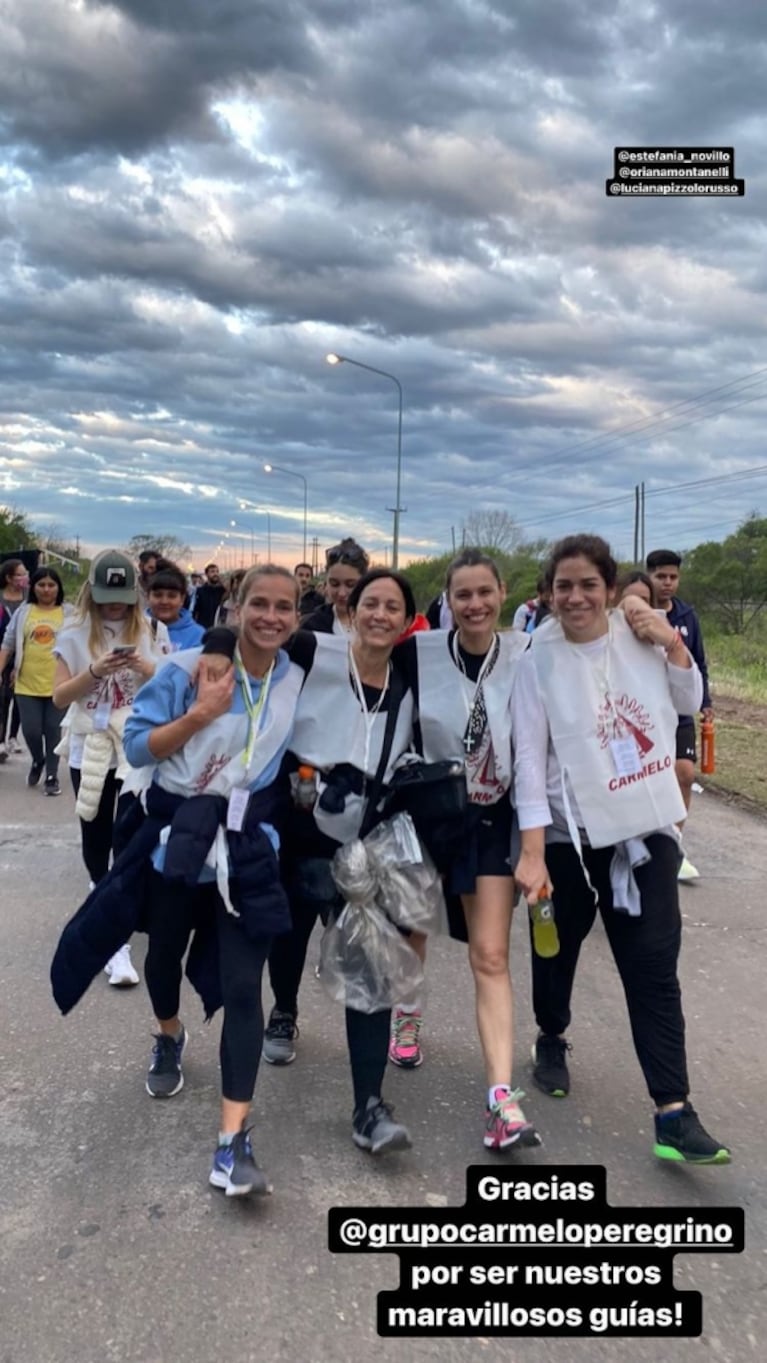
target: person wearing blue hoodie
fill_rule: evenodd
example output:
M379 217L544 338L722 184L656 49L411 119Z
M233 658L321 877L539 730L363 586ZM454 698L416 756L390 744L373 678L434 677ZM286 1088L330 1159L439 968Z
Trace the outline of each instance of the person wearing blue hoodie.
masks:
M200 645L205 631L192 617L190 612L184 605L187 588L185 574L174 564L160 559L157 571L150 580L147 593L148 606L147 613L151 621L159 621L167 627L173 653Z

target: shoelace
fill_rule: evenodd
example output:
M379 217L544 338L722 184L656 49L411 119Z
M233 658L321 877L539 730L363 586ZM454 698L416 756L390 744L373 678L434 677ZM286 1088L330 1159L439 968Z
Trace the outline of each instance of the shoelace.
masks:
M297 1038L299 1033L297 1024L291 1015L287 1014L283 1014L269 1021L268 1030L271 1036L278 1038L287 1039Z
M419 1040L421 1016L412 1014L404 1014L394 1018L393 1024L394 1040L396 1046L409 1047L417 1047Z
M495 1104L491 1110L494 1115L497 1113L505 1123L513 1125L521 1123L528 1125L519 1105L520 1100L525 1097L524 1091L520 1089L510 1091L499 1103Z
M159 1062L164 1066L175 1068L178 1062L178 1047L181 1042L170 1036L163 1034L157 1034L155 1038L153 1049L153 1069L157 1069Z

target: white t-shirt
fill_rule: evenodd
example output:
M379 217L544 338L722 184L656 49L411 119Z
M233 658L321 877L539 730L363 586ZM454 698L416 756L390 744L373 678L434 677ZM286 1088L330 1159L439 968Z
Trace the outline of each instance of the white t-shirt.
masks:
M98 705L108 700L112 711L132 706L135 696L145 679L127 666L119 669L108 678L94 679L89 691L71 706L68 715L77 710L80 715L93 719ZM72 677L86 670L96 657L89 648L90 620L68 625L59 633L53 653L65 662ZM143 629L135 650L142 659L159 663L172 649L166 626L158 621L155 635L148 625ZM103 623L105 649L126 644L124 621ZM69 765L77 769L81 768L85 734L72 732L70 736Z

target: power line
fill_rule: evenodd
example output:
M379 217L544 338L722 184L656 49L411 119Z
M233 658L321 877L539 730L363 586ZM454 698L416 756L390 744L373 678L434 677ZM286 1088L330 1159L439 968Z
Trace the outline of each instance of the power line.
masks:
M767 471L767 463L732 473L667 485L653 489L647 489L646 496L657 496L667 492L690 489L725 482L741 481ZM566 510L549 515L517 523L519 528L544 524L586 511L610 507L634 499L632 492Z
M672 411L678 407L711 400L704 395L701 399L686 399L665 409L658 416L643 419L641 424L634 422L570 447L551 459L545 458L545 471L572 461L574 455L583 450L593 450L592 458L578 460L578 466L591 463L593 459L602 459L612 445L643 435L669 434L687 426L762 399L767 396L767 389L739 402L729 403L710 412L704 412L685 421L669 425L662 413ZM712 395L738 383L745 385L741 390L751 387L764 380L756 380L753 384L744 382L753 376L747 375L740 379L712 391ZM504 486L520 479L529 479L531 469L527 467L513 474L504 481Z

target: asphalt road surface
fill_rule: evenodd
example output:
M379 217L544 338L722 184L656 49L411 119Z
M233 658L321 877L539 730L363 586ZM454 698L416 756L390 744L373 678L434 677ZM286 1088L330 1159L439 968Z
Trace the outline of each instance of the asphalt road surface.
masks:
M734 1148L732 1167L695 1169L660 1164L652 1158L652 1112L631 1044L622 993L599 926L583 951L574 1007L571 1097L549 1100L528 1083L527 1058L534 1033L528 1001L528 943L521 918L512 935L517 994L517 1081L529 1088L525 1107L545 1137L544 1147L493 1158L481 1146L484 1087L465 949L442 941L429 954L425 1065L413 1074L389 1069L387 1092L415 1139L413 1152L374 1160L350 1143L351 1100L342 1011L326 999L312 971L319 942L315 935L301 994L299 1059L286 1070L262 1066L255 1101L255 1149L274 1182L274 1196L257 1202L225 1198L206 1184L217 1124L217 1022L204 1026L197 998L186 987L183 1011L190 1035L183 1092L170 1102L152 1102L144 1091L152 1019L145 986L120 993L98 978L75 1013L62 1020L49 994L48 967L59 930L84 896L85 886L71 792L55 800L25 786L27 760L17 756L0 769L0 967L3 1011L0 1032L0 1363L248 1363L252 1361L467 1360L646 1363L767 1357L767 1244L765 1208L765 884L767 826L706 796L696 798L686 843L702 880L681 891L685 925L682 971L694 1100L706 1125ZM375 1295L399 1285L398 1261L393 1254L330 1254L326 1211L333 1206L458 1208L464 1201L466 1168L473 1163L502 1174L568 1164L605 1165L609 1201L616 1208L746 1209L746 1253L678 1254L674 1284L703 1296L703 1337L553 1338L498 1338L479 1327L477 1337L378 1338ZM510 1288L507 1299L518 1308L525 1292ZM133 957L140 968L145 944L138 938ZM459 1302L455 1289L446 1289L445 1304Z

